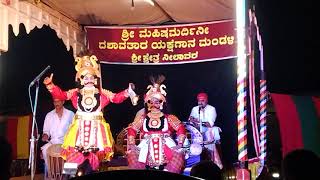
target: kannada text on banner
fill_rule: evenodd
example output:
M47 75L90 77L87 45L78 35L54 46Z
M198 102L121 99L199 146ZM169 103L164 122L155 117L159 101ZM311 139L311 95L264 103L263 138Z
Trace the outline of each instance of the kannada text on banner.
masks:
M98 58L102 62L107 63L130 64L157 64L180 63L184 63L232 58L236 56L236 38L235 21L226 21L203 23L194 24L161 26L135 27L86 27L87 37L89 44L89 48Z

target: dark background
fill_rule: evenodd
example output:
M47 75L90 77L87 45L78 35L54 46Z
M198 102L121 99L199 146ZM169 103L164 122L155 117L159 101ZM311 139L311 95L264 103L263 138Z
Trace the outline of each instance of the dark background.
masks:
M236 59L180 65L142 66L112 65L102 64L103 87L112 91L117 92L127 88L129 82L135 83L137 93L142 97L149 82L148 77L153 74L164 74L167 78L164 83L167 87L169 109L183 121L187 120L192 107L196 104L196 94L201 91L206 91L209 95L209 104L216 107L218 116L215 124L222 128L222 142L223 158L226 163L230 164L237 161L236 94ZM313 55L315 41L313 31L314 20L312 16L312 2L278 1L273 0L269 1L255 1L255 7L263 40L265 66L268 91L272 92L309 95L319 95L320 89L320 77L317 70L319 66L317 61ZM15 115L32 113L28 96L28 85L48 64L52 67L47 74L54 73L54 83L66 90L74 87L74 78L75 74L72 49L68 52L62 41L57 37L55 31L46 26L40 29L34 29L27 35L23 25L20 25L20 34L15 37L10 26L9 37L9 51L0 55L0 115ZM112 104L105 108L105 117L111 126L112 132L115 136L132 121L135 114L142 106L141 100L136 108L132 106L129 99L120 105ZM43 77L40 81L39 97L37 113L37 121L41 131L45 114L53 108L50 95L42 84ZM279 134L276 120L268 121L268 133L272 139L268 140L268 153L271 159L279 156L281 150L279 139L275 134ZM249 157L253 157L254 153L249 129L249 136L248 145ZM70 103L66 103L67 108L74 110ZM36 93L32 88L30 94ZM259 78L258 72L255 78Z
M317 43L317 36L314 32L316 23L314 1L310 0L302 1L292 0L284 0L280 1L276 0L258 0L254 2L259 25L263 40L265 59L265 65L267 74L268 86L269 91L274 92L281 92L297 94L305 94L320 95L320 78L318 69L319 67L319 61L314 55L315 46Z

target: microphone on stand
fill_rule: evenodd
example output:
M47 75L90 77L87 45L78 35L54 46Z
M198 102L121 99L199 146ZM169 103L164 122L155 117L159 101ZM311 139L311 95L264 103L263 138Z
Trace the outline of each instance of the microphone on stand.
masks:
M203 133L202 122L202 120L200 114L202 108L203 110L202 104L200 103L198 103L199 109L199 113L198 111L199 115L199 120L198 118L199 122L199 127L200 129L199 128L201 135Z
M36 82L44 75L44 73L50 69L50 65L49 65L34 79L29 85L29 87L33 86L35 83Z
M199 115L200 117L200 112L203 108L203 105L200 103L198 104L199 108Z
M36 121L36 114L38 97L39 85L38 83L37 84L35 92L34 103L32 103L30 91L31 88L35 83L39 81L39 80L44 74L44 73L50 69L50 66L47 66L29 85L29 96L31 105L31 109L33 113L32 125L30 141L29 161L29 165L28 166L31 171L31 180L35 179L34 178L36 168L35 157L36 148L35 147L35 141L37 141L39 137L38 132L38 130L36 129L37 137L35 137L34 133L36 127L37 129Z

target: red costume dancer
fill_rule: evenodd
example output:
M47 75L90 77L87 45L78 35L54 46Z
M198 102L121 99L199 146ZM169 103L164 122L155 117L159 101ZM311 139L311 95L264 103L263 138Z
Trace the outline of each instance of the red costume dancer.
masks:
M109 124L105 122L102 111L102 109L110 103L121 103L129 97L133 97L134 93L130 83L128 89L118 93L114 93L108 90L100 88L100 81L101 76L97 58L94 55L90 56L85 56L76 58L77 65L75 67L77 72L76 77L76 82L80 85L77 88L66 91L61 90L58 86L54 85L52 81L53 74L49 77L45 78L44 83L54 99L71 100L73 105L77 110L74 118L64 138L62 155L67 162L77 163L80 166L87 158L93 170L97 170L101 161L105 160L109 161L113 155L113 150L114 140L111 133Z
M148 86L148 91L145 96L144 100L145 106L145 113L139 113L134 120L135 121L128 126L128 160L130 168L139 169L152 169L166 170L171 172L180 173L184 165L184 153L180 150L186 137L186 132L184 126L176 116L164 113L164 106L166 102L166 93L164 89L165 85L160 84L165 80L164 76L159 76L157 80L151 78L152 85ZM137 147L135 144L135 137L138 131L140 131L141 142ZM177 144L173 137L173 132L176 132L177 140Z

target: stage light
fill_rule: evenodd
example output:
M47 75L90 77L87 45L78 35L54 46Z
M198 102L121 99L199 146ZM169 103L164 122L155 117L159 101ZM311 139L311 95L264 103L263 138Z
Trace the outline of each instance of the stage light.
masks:
M67 163L64 163L63 171L62 173L67 175L74 176L76 175L78 168L78 164L76 163L71 163L65 162Z
M277 172L273 172L272 175L273 178L275 178L279 179L280 178L280 174Z
M144 1L152 6L155 6L155 4L153 0L141 0ZM135 7L135 3L134 0L131 0L131 9ZM137 1L139 0L135 0Z
M82 176L84 174L83 171L79 170L77 173L77 176Z
M236 179L236 176L232 175L233 176L228 176L227 179Z

